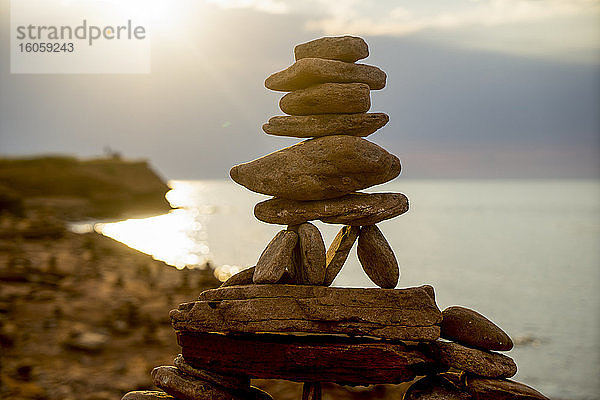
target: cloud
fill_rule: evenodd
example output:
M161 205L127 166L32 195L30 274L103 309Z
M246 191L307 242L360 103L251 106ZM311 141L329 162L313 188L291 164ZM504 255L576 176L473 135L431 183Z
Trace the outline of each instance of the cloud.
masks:
M304 27L307 31L327 35L352 34L366 36L390 36L397 37L420 34L453 46L529 56L566 60L572 62L599 63L600 54L600 0L457 0L450 2L446 0L414 1L399 2L391 0L259 0L205 0L222 8L242 8L253 9L272 14L284 14L301 16L305 21Z
M284 14L289 12L290 10L288 6L284 1L272 0L206 0L207 3L216 5L222 8L228 9L251 8L271 14Z
M342 1L344 12L332 12L332 8L326 5L322 9L330 11L324 16L314 18L307 22L307 28L311 30L319 30L327 34L336 34L340 32L349 31L367 35L387 35L400 36L430 29L440 29L447 30L475 26L494 27L514 24L538 22L561 18L594 14L600 17L600 2L593 0L491 0L472 2L468 5L456 6L452 10L442 6L424 11L414 4L410 7L392 7L385 12L366 14L356 12L351 8L355 1Z

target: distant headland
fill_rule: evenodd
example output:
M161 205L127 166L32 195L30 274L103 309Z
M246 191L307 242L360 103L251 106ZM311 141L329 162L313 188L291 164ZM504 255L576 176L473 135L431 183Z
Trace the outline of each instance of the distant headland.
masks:
M22 212L26 209L46 210L60 217L68 219L129 217L156 214L167 212L171 208L165 196L169 188L162 178L152 169L147 160L125 160L118 156L85 160L63 155L48 155L24 158L0 158L0 208L11 210L16 213Z

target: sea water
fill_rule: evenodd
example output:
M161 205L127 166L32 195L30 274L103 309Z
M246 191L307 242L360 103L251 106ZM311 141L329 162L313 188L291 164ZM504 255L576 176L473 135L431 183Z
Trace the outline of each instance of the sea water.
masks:
M514 379L532 386L553 399L600 399L600 181L543 181L399 180L373 188L369 191L400 191L409 197L411 210L403 216L378 224L395 252L401 268L400 288L428 284L434 286L440 310L452 305L462 305L479 311L504 329L516 342L515 348L507 354L517 362L519 370ZM253 217L253 204L268 198L227 181L171 181L173 189L167 197L174 207L183 207L163 216L98 225L96 230L178 267L210 264L230 273L253 265L266 245L281 227L260 222ZM333 286L374 287L358 263L355 247ZM340 226L317 223L328 246Z

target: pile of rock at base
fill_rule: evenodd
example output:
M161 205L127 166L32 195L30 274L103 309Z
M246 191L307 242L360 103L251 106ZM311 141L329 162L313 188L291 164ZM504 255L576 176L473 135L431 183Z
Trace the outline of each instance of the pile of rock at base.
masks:
M164 391L129 392L123 400L175 399L184 400L232 399L270 399L270 395L250 385L251 379L282 379L304 383L303 399L321 399L323 381L352 386L391 383L414 382L404 396L408 399L547 399L529 386L508 380L518 370L512 358L497 352L511 350L513 343L507 334L481 314L463 307L451 307L441 312L435 302L435 290L429 285L395 290L400 274L394 252L375 224L408 211L408 200L401 193L362 193L357 191L395 178L401 172L398 158L361 137L368 136L388 122L387 114L369 113L370 91L384 88L387 75L376 67L354 63L368 55L368 45L358 37L321 38L295 47L296 62L288 68L269 77L264 84L270 89L289 92L280 101L281 110L290 115L273 117L262 128L269 134L310 139L231 169L231 178L253 191L275 197L255 205L255 217L267 223L288 225L271 240L254 266L230 278L220 288L203 291L196 302L184 303L169 314L182 351L171 366L156 367L152 372L153 382ZM330 287L356 241L358 257L366 274L380 288L348 288ZM315 220L343 226L327 251L318 228L309 222Z

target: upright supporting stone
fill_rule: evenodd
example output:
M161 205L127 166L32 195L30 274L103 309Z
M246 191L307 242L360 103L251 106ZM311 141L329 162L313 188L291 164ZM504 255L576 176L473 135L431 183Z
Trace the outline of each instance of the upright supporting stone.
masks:
M295 232L287 230L282 230L275 236L267 246L261 255L257 263L253 278L253 283L275 283L279 281L287 270L291 270L293 266L292 257L292 253L298 241L298 236Z
M321 400L322 398L322 392L321 383L319 382L316 382L312 383L304 383L303 385L303 389L302 400Z
M399 267L393 251L385 238L379 229L374 225L362 227L359 235L357 252L359 260L365 272L374 283L383 288L393 288L397 285L399 277Z
M317 227L309 223L305 223L289 228L297 232L298 236L298 243L296 256L295 267L300 269L295 271L296 282L300 284L313 285L322 285L324 281L326 268L326 257L325 246L320 232Z

